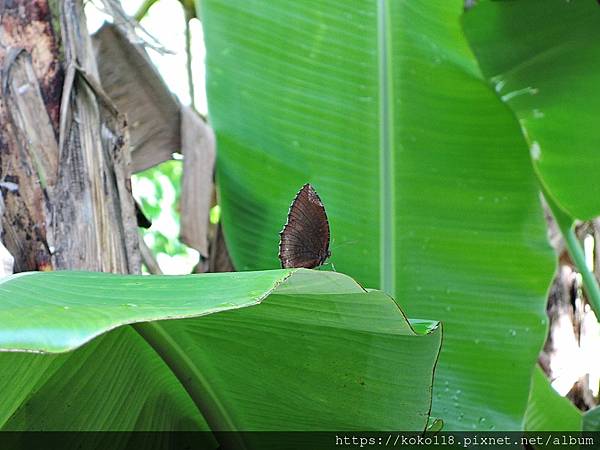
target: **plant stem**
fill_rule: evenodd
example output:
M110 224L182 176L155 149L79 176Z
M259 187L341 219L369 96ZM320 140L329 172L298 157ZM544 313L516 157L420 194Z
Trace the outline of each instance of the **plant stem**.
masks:
M561 230L565 238L568 250L582 276L584 286L588 295L589 303L597 317L600 317L600 289L594 274L590 272L585 261L585 256L583 250L572 226L565 230Z
M144 2L138 9L134 16L137 22L140 22L145 16L152 5L158 1L156 0L145 0Z
M589 271L585 260L585 256L583 250L574 230L573 219L567 214L556 204L548 193L544 192L545 197L565 240L568 251L570 255L582 276L584 287L587 293L589 303L594 312L596 317L600 318L600 290L595 275Z

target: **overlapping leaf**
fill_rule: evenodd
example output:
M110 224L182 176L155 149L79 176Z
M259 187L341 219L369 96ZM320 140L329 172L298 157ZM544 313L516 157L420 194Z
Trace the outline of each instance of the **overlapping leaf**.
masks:
M590 219L600 214L600 185L595 181L600 167L599 133L595 118L600 107L600 97L597 93L600 76L600 47L593 44L600 39L600 6L593 1L529 0L522 2L499 2L485 1L465 15L464 28L484 73L501 97L514 112L520 123L530 148L531 155L541 181L559 206L575 219Z
M5 394L0 410L0 428L7 430L268 430L395 429L424 430L429 416L432 378L441 343L441 328L437 322L422 320L411 326L392 298L378 291L365 292L356 282L342 274L301 269L203 275L179 277L155 276L150 277L70 272L20 274L3 280L0 284L0 352L0 378Z

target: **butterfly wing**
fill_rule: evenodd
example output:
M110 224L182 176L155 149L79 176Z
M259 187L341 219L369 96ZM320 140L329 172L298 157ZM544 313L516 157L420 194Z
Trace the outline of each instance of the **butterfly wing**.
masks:
M329 255L330 229L325 209L321 200L311 184L305 184L297 194L290 207L286 224L280 234L279 257L283 268L312 268L322 265Z

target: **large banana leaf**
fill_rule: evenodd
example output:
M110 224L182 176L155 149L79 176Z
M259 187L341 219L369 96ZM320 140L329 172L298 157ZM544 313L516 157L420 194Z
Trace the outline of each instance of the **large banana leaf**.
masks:
M0 382L4 396L0 408L0 428L4 430L299 430L392 429L424 430L429 416L433 372L441 344L441 328L438 323L419 319L412 326L392 299L379 291L365 291L350 278L342 274L302 270L267 271L176 277L149 277L69 272L20 274L0 281Z
M545 431L569 431L573 432L577 431L581 431L583 422L581 412L566 398L560 396L552 387L544 372L537 366L533 372L530 399L525 417L525 427L526 431L536 432Z
M593 44L600 39L600 8L596 2L579 1L567 2L556 0L529 0L518 2L482 2L464 17L464 30L478 58L482 70L502 100L511 108L518 120L529 146L533 163L547 199L566 241L567 247L582 274L589 300L596 313L600 313L600 291L595 277L587 269L581 247L572 229L575 218L587 219L600 215L600 187L596 181L600 168L600 129L594 124L600 105L597 85L600 81L600 48ZM553 423L564 414L570 414L565 408L559 413L553 408L531 406L536 412L536 423ZM534 404L545 404L545 397L535 398L541 391L532 390L530 401Z
M596 121L600 105L598 86L600 82L600 47L594 44L600 40L600 6L594 1L529 0L516 2L498 2L484 1L465 16L464 28L482 69L503 101L507 103L517 116L529 145L532 158L541 182L560 207L574 217L588 220L600 214L600 184L595 181L600 168L599 130Z
M202 0L201 4L207 51L207 82L210 118L217 135L219 152L218 175L224 232L237 269L277 268L277 239L293 195L307 180L316 187L327 208L334 238L332 260L336 269L348 273L366 286L380 288L396 297L409 314L443 320L445 328L444 347L436 373L432 414L445 420L445 429L520 429L526 407L531 373L545 334L545 291L553 272L553 257L545 238L545 229L535 180L526 146L514 117L486 85L460 28L463 0L349 2L341 0L292 2L280 0Z

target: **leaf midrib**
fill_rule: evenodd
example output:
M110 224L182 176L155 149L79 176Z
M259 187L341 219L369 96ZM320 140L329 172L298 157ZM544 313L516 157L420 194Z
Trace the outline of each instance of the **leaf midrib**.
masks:
M391 52L389 4L387 0L378 0L378 42L380 114L379 118L380 138L380 219L380 289L393 297L395 296L395 249L394 214L394 158L393 149L394 145L393 126L393 104L390 100L392 96L393 88L391 73Z

